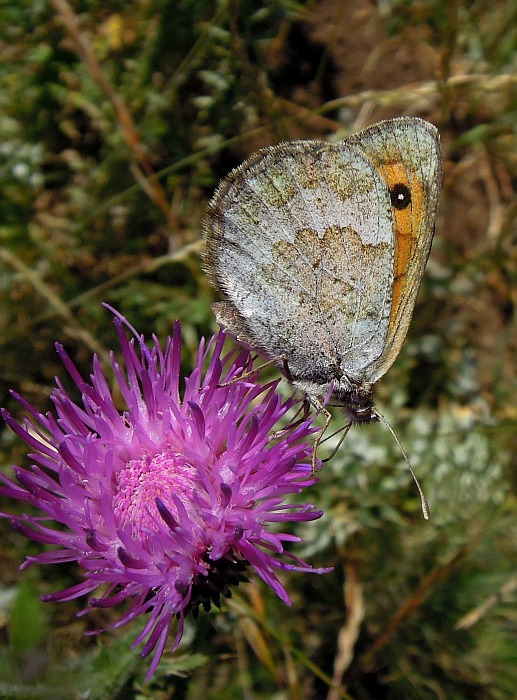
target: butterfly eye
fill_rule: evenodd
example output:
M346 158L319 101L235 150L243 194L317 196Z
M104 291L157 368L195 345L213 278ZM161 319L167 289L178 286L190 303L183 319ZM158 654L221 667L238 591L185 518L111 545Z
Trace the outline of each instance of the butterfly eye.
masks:
M405 184L399 183L390 188L390 196L392 205L395 209L400 210L407 208L411 202L411 193L408 187Z

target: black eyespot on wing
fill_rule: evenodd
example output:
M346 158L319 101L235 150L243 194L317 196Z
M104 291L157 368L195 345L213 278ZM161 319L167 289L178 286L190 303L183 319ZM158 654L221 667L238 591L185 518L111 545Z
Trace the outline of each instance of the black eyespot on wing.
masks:
M407 208L411 202L411 194L410 190L406 185L402 183L398 183L393 186L390 190L390 194L391 202L395 209L400 210Z

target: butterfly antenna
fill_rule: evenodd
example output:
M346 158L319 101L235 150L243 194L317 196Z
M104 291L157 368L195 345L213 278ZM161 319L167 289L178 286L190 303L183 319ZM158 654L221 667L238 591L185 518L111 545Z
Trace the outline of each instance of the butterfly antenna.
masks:
M408 466L419 493L421 499L421 503L423 515L426 520L429 520L430 514L429 506L420 484L417 478L407 455L398 437L390 424L385 417L376 411L375 410L375 415L388 429L394 438Z

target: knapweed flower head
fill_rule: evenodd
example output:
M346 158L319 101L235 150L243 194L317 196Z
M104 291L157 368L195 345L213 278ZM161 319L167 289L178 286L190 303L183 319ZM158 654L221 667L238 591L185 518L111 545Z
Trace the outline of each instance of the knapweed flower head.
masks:
M113 371L126 410L119 411L97 357L89 381L84 381L61 345L55 347L83 398L76 404L59 381L52 397L54 411L43 415L16 394L29 416L19 425L6 410L2 414L11 428L30 448L31 468L13 467L15 480L3 475L0 494L34 507L44 515L10 515L14 527L32 540L58 547L28 558L23 566L77 561L82 570L83 581L69 589L43 596L46 601L70 600L96 591L84 611L124 604L117 627L145 613L147 618L134 644L144 643L141 656L155 652L147 677L155 671L175 620L177 625L173 648L180 644L185 614L219 603L252 569L288 604L290 598L275 572L285 570L324 572L328 569L314 569L284 549L284 544L299 538L278 531L282 523L316 520L322 514L311 505L287 503L286 498L315 482L311 466L312 440L307 439L315 430L310 419L294 421L282 428L278 422L297 404L294 398L283 399L276 391L277 383L260 384L255 374L250 380L251 357L247 350L236 349L223 356L225 335L222 331L207 344L201 343L193 372L182 382L180 378L181 340L179 322L163 350L155 337L150 348L119 314L114 317L124 362L121 366L112 354ZM126 338L126 326L134 337Z

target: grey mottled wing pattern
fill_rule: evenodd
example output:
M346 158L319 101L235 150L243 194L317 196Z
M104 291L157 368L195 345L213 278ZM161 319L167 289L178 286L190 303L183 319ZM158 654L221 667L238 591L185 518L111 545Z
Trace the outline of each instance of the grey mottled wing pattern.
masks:
M281 364L285 359L292 377L318 378L325 382L343 374L361 379L364 367L381 356L388 331L393 277L393 228L389 191L369 159L343 142L334 144L312 141L298 141L272 147L260 152L230 174L220 187L210 204L206 224L206 265L213 283L221 290L224 300L215 310L219 320L241 340Z

